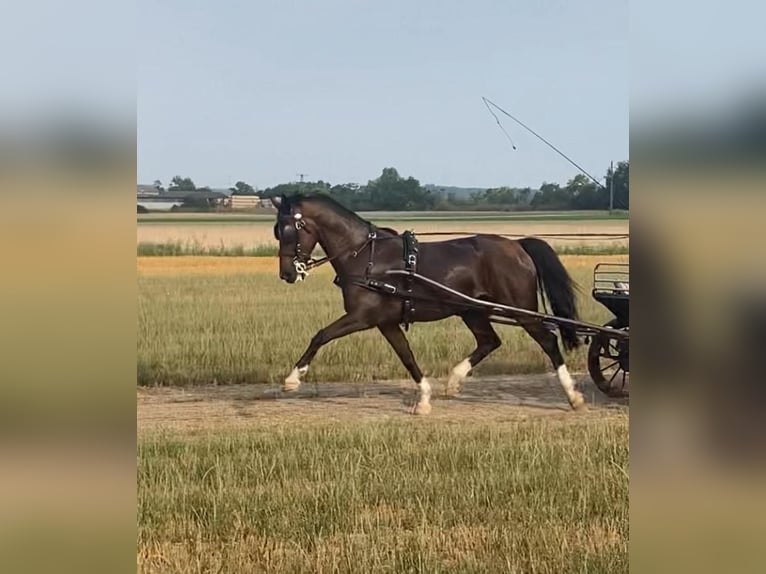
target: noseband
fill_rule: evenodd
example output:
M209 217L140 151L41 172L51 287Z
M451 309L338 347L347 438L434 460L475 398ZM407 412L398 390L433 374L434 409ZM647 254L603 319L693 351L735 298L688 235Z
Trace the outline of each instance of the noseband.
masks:
M311 263L313 260L309 254L305 257L301 249L299 230L305 228L305 221L302 220L302 214L296 213L294 216L294 226L296 231L295 256L293 262L298 278L298 281L302 281L308 276Z

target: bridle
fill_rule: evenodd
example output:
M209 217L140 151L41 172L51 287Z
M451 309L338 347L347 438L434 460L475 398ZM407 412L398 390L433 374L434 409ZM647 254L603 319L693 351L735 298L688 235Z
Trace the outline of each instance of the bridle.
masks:
M365 272L365 277L369 276L371 270L374 262L375 241L379 239L376 228L370 223L367 237L361 245L347 249L332 256L326 256L316 259L304 253L301 247L299 230L306 228L306 223L301 213L297 212L292 215L293 227L295 231L295 246L293 258L293 265L298 276L298 281L302 281L308 276L309 272L315 268L347 255L355 258L360 254L369 246L370 252L367 266ZM282 252L281 245L281 231L278 238L280 242L279 256L290 256ZM277 225L279 229L288 227L288 225L282 226Z
M300 240L300 230L305 228L305 224L300 213L296 213L290 217L292 224L287 223L282 225L280 219L277 220L274 231L275 238L279 241L279 248L278 255L281 257L292 257L294 266L298 276L296 280L301 281L308 275L310 267L310 253L307 255L303 252ZM287 235L294 235L294 249L291 253L287 253L283 248L283 239L287 239Z

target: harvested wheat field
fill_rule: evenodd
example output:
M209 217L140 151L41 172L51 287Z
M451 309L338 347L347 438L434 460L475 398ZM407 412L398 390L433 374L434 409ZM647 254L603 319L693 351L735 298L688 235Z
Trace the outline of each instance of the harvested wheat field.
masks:
M201 247L226 248L230 249L237 247L251 248L264 245L276 244L273 235L273 221L243 221L234 219L226 222L198 223L192 218L183 222L144 222L137 226L137 243L176 243L197 245ZM412 229L419 233L450 231L473 233L502 233L526 235L538 235L568 233L585 233L626 234L630 231L628 219L579 220L512 220L472 220L430 221L426 218L421 220L405 221L398 219L374 219L375 224L400 230ZM588 241L588 245L627 245L627 240L615 241ZM551 239L552 244L566 246L581 243L576 240ZM450 236L432 237L422 236L421 241L448 240Z

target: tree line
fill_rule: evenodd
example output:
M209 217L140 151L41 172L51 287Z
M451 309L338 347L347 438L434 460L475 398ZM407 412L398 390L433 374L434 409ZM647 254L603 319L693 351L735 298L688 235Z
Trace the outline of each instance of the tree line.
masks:
M605 210L610 208L610 186L614 184L612 208L622 210L629 210L629 161L618 162L614 170L608 169L603 188L582 174L575 175L563 186L557 183L543 182L538 189L531 188L497 187L473 192L466 196L440 190L433 186L423 186L415 177L402 177L394 167L385 167L378 178L368 181L366 185L354 183L333 184L324 181L283 183L260 191L240 180L229 190L240 195L257 195L269 197L299 193L320 193L328 195L350 209L357 211L394 211L459 210ZM197 188L190 178L175 176L168 187L169 191L209 190L209 188Z
M162 192L166 191L175 192L213 191L209 186L198 187L191 178L178 175L173 177L170 183L166 189L160 180L154 180L153 187ZM240 195L259 195L254 187L242 181L238 181L235 185L229 188L230 192Z
M352 210L450 210L459 209L514 210L605 210L610 208L610 185L614 184L612 208L623 210L629 210L629 161L624 161L607 170L604 187L600 186L582 174L577 174L563 186L557 183L543 182L539 189L506 187L488 188L463 197L452 192L445 193L436 188L423 187L416 178L400 176L396 169L391 167L384 168L380 176L364 185L349 183L332 185L325 181L284 183L264 190L260 194L265 197L298 193L325 193Z

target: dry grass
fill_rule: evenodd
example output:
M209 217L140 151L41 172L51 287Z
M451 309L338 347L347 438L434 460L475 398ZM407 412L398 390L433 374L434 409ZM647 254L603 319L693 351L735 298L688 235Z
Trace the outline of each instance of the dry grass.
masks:
M250 249L259 246L276 243L273 237L273 221L242 222L232 221L225 223L148 223L137 225L137 243L190 243L212 248L239 248ZM629 232L629 220L523 221L440 221L436 222L422 221L376 220L379 225L394 228L400 230L413 229L417 232L446 231L536 235L554 233L606 233L625 234ZM589 242L587 244L600 245L626 245L627 241ZM551 240L553 245L571 245L577 241ZM422 242L450 237L421 237Z
M212 256L204 257L169 257L137 257L137 271L140 277L177 275L220 275L270 273L274 274L278 273L278 262L277 258L255 257L245 257L225 258Z
M565 399L550 376L468 381L463 399L435 401L434 415L422 420L405 414L398 384L372 385L376 392L346 384L306 385L298 398L274 400L264 382L280 381L315 331L341 312L341 294L330 284L331 270L322 268L304 284L290 287L277 280L274 258L152 257L137 259L139 291L139 381L151 384L174 383L253 382L249 385L139 389L138 397L138 521L137 566L140 572L288 572L389 573L412 572L612 573L628 571L628 420L623 408L592 406L589 412L577 415L567 411ZM319 352L308 380L370 381L376 377L405 377L403 369L377 333L365 333L339 340ZM470 333L456 321L414 326L410 333L413 347L425 370L441 374L474 346ZM546 358L518 328L501 331L506 344L478 373L547 370ZM566 266L587 290L595 262L627 257L563 257ZM585 295L583 316L598 321L606 313Z
M276 260L267 258L138 258L139 313L138 382L147 385L218 383L275 383L287 374L314 334L342 314L342 299L339 290L331 282L331 269L323 268L312 275L306 283L289 286L278 280ZM407 374L394 354L376 331L367 331L338 340L322 348L307 376L309 381L359 381L406 378ZM444 376L452 366L473 350L474 338L458 318L436 323L414 325L408 335L417 359L426 373L436 377ZM477 368L477 374L507 374L544 372L550 369L547 358L527 334L518 328L500 327L499 331L505 344ZM589 291L593 266L600 260L624 261L626 257L573 256L562 258L575 279L583 288L580 304L582 318L601 324L610 318L608 311L591 299ZM584 369L584 350L572 354L568 362L575 371Z
M138 568L144 572L515 572L519 573L628 572L628 458L627 419L624 415L524 421L461 423L413 419L373 423L255 425L241 430L188 435L157 433L141 438L138 450Z

